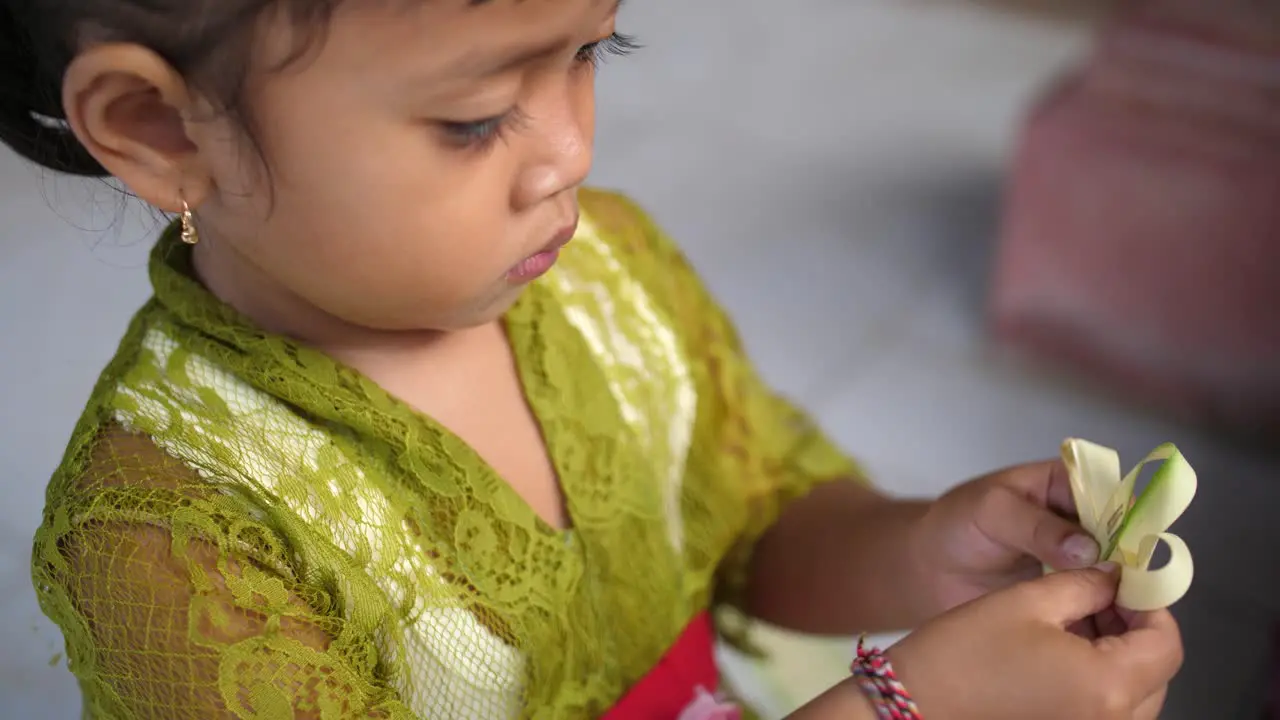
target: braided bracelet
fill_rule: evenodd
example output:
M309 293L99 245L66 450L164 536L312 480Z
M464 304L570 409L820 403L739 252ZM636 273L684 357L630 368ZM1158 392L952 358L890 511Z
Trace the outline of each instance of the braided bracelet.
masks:
M856 658L852 662L850 669L860 688L872 704L880 720L924 720L907 690L897 678L889 660L883 651L875 647L868 648L865 643L866 638L864 634L859 639Z

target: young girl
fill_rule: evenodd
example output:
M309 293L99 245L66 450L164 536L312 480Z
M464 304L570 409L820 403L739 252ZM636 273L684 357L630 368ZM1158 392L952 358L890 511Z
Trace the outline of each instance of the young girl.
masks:
M1180 658L1178 632L1167 612L1136 616L1109 611L1116 581L1105 569L1084 569L1033 580L1041 565L1088 567L1098 551L1071 520L1061 468L1051 462L1010 469L968 483L934 503L889 501L860 483L857 469L795 408L765 387L745 359L730 324L675 248L637 207L618 195L580 189L591 163L595 63L635 47L617 28L618 0L1 0L0 138L26 158L63 173L113 177L140 198L181 218L158 242L149 268L156 295L138 314L93 395L50 487L32 564L42 608L62 628L90 718L721 718L746 716L717 678L712 645L718 633L743 639L726 608L804 632L838 633L920 626L888 655L868 650L849 680L798 713L797 718L1154 718Z

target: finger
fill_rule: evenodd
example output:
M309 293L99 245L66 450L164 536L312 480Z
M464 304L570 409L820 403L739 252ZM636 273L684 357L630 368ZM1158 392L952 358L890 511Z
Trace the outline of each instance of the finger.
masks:
M1178 625L1176 620L1168 610L1163 610L1147 612L1141 612L1124 609L1117 606L1115 609L1117 614L1126 624L1131 631L1150 630L1178 633Z
M1094 617L1095 626L1098 631L1098 637L1122 635L1130 629L1131 616L1125 616L1115 606L1103 610Z
M1108 563L1093 568L1056 572L1014 587L1004 591L1012 604L1021 606L1016 610L1024 614L1028 613L1040 620L1065 628L1093 616L1111 606L1114 602L1119 580L1119 570L1114 564Z
M1066 628L1068 632L1081 638L1092 641L1097 639L1101 634L1093 618L1087 618L1073 623Z
M1151 695L1136 708L1133 714L1134 720L1159 720L1160 715L1166 699L1168 687L1166 686L1160 688L1157 692Z
M1182 665L1184 652L1180 632L1176 621L1167 610L1139 614L1132 619L1129 631L1121 635L1101 638L1096 645L1105 652L1105 663L1134 689L1140 691L1134 697L1144 697L1155 694L1172 680Z
M1070 484L1070 479L1066 466L1061 459L1050 461L1048 485L1045 494L1045 505L1068 517L1073 518L1078 518L1078 511Z
M1141 621L1146 622L1151 622L1143 617L1149 613L1133 610L1117 606L1113 609L1119 621L1123 622L1126 629L1133 627Z
M1073 518L1078 515L1066 467L1060 459L1042 461L1011 467L996 473L1000 480L1000 484L1013 488L1038 504L1047 507L1063 516Z
M974 522L983 534L998 544L1015 549L1032 556L1054 569L1071 569L1087 567L1097 562L1099 550L1097 543L1077 525L1005 487L995 486L979 501Z

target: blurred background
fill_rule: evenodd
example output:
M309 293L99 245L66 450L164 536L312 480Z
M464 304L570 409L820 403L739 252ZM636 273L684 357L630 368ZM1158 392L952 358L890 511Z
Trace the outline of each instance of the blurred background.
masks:
M1081 436L1118 448L1128 465L1163 441L1176 441L1200 473L1200 496L1175 528L1197 555L1196 584L1176 609L1187 637L1188 663L1170 697L1167 718L1260 718L1268 686L1272 626L1280 605L1273 560L1280 551L1280 460L1267 436L1245 443L1202 422L1233 411L1237 429L1252 422L1241 400L1259 397L1236 387L1231 403L1160 403L1157 390L1130 396L1115 377L1141 377L1140 363L1108 365L1101 350L1067 371L1044 357L1073 352L1043 338L1074 338L1045 316L1021 311L1036 302L1037 272L1070 265L1050 252L1015 251L1072 224L1059 215L1041 233L1046 178L1062 177L1027 144L1027 126L1064 74L1092 57L1106 4L1073 0L698 0L632 0L622 26L647 47L632 58L612 61L601 74L596 184L625 190L645 205L681 244L736 320L763 375L814 413L887 491L931 496L985 470L1055 455L1064 436ZM37 610L29 578L29 542L40 515L45 485L92 385L133 312L149 294L143 267L158 221L102 184L54 178L0 151L0 459L6 491L0 517L0 718L78 718L79 695L60 659L62 638ZM726 654L736 681L779 716L843 675L852 644L768 634L775 658L763 667ZM1183 296L1224 298L1223 281L1212 287L1180 285ZM1156 357L1192 357L1199 346L1189 337ZM1254 352L1251 367L1280 367L1270 345ZM990 327L1038 357L997 348ZM1224 299L1210 325L1232 325ZM1238 380L1245 372L1218 364L1219 376ZM1274 237L1279 228L1268 215L1260 226ZM1082 278L1100 274L1077 264Z

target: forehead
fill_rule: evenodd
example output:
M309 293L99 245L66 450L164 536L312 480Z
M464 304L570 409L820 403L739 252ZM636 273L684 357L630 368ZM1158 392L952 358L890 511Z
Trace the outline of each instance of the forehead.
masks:
M312 47L310 68L366 75L370 80L387 73L440 74L476 73L487 67L497 67L504 58L574 44L602 27L619 9L623 0L408 0L374 1L349 0L339 5ZM272 59L286 56L298 47L299 32L315 32L316 28L296 27L283 18L279 23L271 23L262 48L268 68Z

